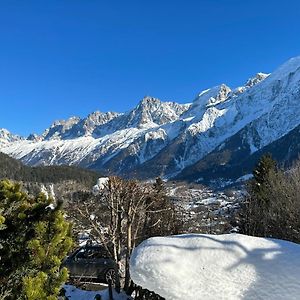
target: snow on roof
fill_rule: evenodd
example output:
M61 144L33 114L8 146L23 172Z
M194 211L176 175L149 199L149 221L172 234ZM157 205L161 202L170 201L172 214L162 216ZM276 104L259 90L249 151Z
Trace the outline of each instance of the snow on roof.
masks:
M300 291L300 245L281 240L253 237L237 234L215 235L193 234L168 237L157 237L146 240L134 250L131 259L130 271L132 279L136 284L153 291L166 298L174 300L189 299L215 299L271 299L276 300L283 299L299 299Z

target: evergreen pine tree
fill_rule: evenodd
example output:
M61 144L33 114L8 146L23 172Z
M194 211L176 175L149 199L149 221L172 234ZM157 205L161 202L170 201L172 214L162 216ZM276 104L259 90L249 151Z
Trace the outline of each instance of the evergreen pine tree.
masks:
M276 171L277 167L276 161L272 158L271 154L264 154L260 159L258 163L253 171L253 176L257 184L263 184L266 180L267 177L271 171Z
M0 222L5 225L0 232L0 244L3 246L0 249L0 294L11 294L3 299L26 299L30 300L57 299L60 288L67 278L67 272L65 268L60 269L61 263L63 259L71 248L72 244L70 224L65 221L63 214L59 206L54 209L53 200L41 194L34 198L29 197L26 193L22 192L20 185L12 183L8 181L2 181L0 184L0 212L2 211Z
M262 203L264 202L266 205L268 201L268 181L271 174L277 172L277 166L276 162L269 153L261 157L258 163L253 171L253 179L250 185L250 192L252 196L252 198L256 198L257 199Z
M0 210L0 230L3 230L5 228L5 224L4 226L5 219L2 214L3 212L3 210ZM0 247L1 249L1 245L0 243Z
M175 207L167 193L164 181L160 178L159 176L153 184L152 192L149 194L148 203L148 209L145 214L145 217L143 233L144 238L148 238L154 236L162 236L177 233L176 224L176 216Z
M270 189L270 181L272 177L276 176L277 171L277 165L275 161L270 154L266 154L261 157L258 163L253 171L253 180L249 183L248 187L248 191L250 196L249 202L246 208L249 219L247 222L248 227L247 232L248 234L262 236L266 236L268 231L268 219L266 216L268 212L270 205L270 199L269 195Z
M165 191L165 186L163 180L162 181L161 177L157 177L154 184L153 185L154 188L157 193L164 193Z

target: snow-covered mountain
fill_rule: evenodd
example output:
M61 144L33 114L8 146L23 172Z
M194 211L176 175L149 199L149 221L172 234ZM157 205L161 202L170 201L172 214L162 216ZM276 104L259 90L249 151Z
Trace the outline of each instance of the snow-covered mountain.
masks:
M11 133L7 130L2 128L2 130L0 127L0 147L9 145L9 144L14 142L21 141L23 138L17 135L15 135Z
M0 150L31 165L42 165L63 164L76 165L130 177L152 178L156 176L187 178L193 180L210 179L220 177L237 178L249 172L249 168L238 167L234 174L223 176L222 169L228 163L235 166L241 163L241 157L233 155L242 149L244 162L246 158L262 152L265 147L272 144L291 133L300 123L300 56L288 61L271 74L257 73L256 76L247 80L244 86L232 89L224 84L202 91L191 104L180 104L173 102L163 102L156 98L146 97L131 111L124 113L106 113L96 112L83 119L73 117L65 121L54 122L41 136L31 135L26 139L15 136L4 130L0 130ZM215 174L211 176L211 166L217 164ZM300 152L300 147L294 146L293 151Z

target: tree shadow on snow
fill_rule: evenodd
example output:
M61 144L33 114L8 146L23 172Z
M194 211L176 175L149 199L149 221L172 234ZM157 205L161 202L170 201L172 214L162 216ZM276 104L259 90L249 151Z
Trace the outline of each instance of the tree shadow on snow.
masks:
M251 283L245 291L240 299L254 300L258 299L287 300L300 299L300 263L299 250L295 252L296 245L286 241L281 241L274 239L269 239L273 244L269 247L248 249L246 245L247 239L242 245L239 241L229 240L220 240L211 236L192 234L185 234L187 235L174 236L170 239L198 239L208 239L220 245L215 247L199 246L199 242L194 246L181 246L175 243L150 244L146 247L159 246L169 247L180 250L195 251L207 250L212 251L219 251L220 258L216 253L216 259L223 259L222 255L223 251L235 253L242 252L242 255L235 256L239 259L236 262L224 269L224 274L233 270L246 267L251 269L254 275ZM239 284L242 286L244 278L240 278ZM163 262L176 263L170 259L170 261L166 260ZM223 299L229 299L224 295Z

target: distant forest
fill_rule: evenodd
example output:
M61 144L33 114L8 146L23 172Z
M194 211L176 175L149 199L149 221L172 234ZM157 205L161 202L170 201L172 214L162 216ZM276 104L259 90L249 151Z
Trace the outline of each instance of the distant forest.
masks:
M99 173L76 167L70 166L43 166L33 167L27 166L18 160L12 158L5 154L0 152L0 179L9 179L17 181L29 182L46 183L57 183L62 181L71 180L81 183L88 186L93 186L96 182L100 175Z

